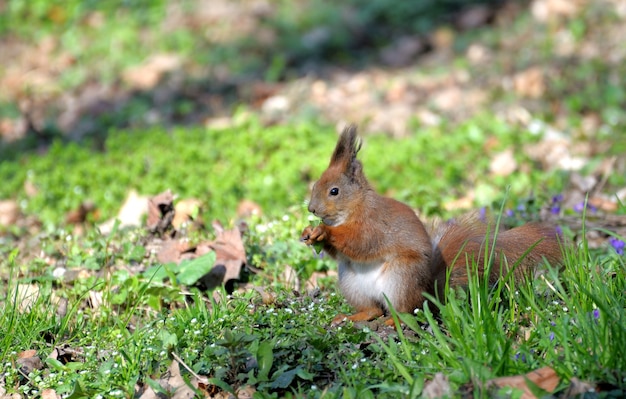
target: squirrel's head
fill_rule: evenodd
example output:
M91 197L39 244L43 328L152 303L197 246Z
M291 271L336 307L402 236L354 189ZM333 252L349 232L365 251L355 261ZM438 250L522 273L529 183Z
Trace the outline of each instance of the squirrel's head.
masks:
M322 219L323 223L330 226L336 226L342 224L362 201L363 196L370 187L364 174L361 162L356 158L362 142L357 137L356 125L348 125L343 131L334 150L329 166L318 181L314 184L308 208L309 212Z

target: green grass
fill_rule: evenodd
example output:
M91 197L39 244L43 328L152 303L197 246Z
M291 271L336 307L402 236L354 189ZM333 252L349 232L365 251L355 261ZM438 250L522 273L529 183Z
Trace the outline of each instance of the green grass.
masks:
M0 360L6 388L13 387L26 395L51 387L61 394L121 396L132 392L136 383L157 380L177 355L198 374L210 377L213 384L234 391L249 384L256 388L258 397L282 397L306 393L315 397L419 397L425 382L441 371L448 377L454 393L472 386L479 391L484 382L494 377L522 374L547 365L554 367L562 380L561 391L572 377L625 389L624 351L626 304L624 297L626 262L611 249L590 252L584 243L575 250L569 246L562 270L550 268L540 279L518 284L505 280L491 288L474 278L466 291L456 291L444 305L432 299L427 308L413 316L401 315L408 328L403 334L385 334L349 324L335 329L328 326L335 313L350 311L331 281L318 295L294 295L278 276L283 263L300 258L302 279L314 269L333 268L332 262L317 260L305 246L275 249L276 241L292 242L304 223L299 212L286 221L276 221L270 229L252 234L245 240L251 256L266 260L262 275L253 279L273 297L265 301L256 290L219 295L220 301L202 299L204 294L194 289L184 296L175 280L152 277L152 272L129 274L126 268L138 263L143 231L119 231L105 239L93 233L82 239L61 236L48 238L58 252L49 251L48 256L61 262L66 256L68 267L81 258L84 265L95 262L91 275L70 281L52 277L52 267L40 262L21 264L15 250L0 265L11 277L0 302ZM17 352L33 348L44 361L44 368L23 376L15 365ZM37 290L30 307L15 289L18 272L28 265L30 279L18 281L33 283ZM74 348L78 353L73 359L44 359L56 348ZM67 300L67 312L59 314L59 297ZM101 294L101 306L89 305L95 293Z
M438 372L447 376L455 396L474 388L474 397L519 397L519 393L482 387L490 378L523 374L549 364L562 379L556 395L563 393L572 377L603 387L585 397L621 397L626 391L626 307L625 258L609 247L591 249L584 240L566 251L565 264L532 281L517 284L505 280L490 288L474 279L466 290L452 293L444 305L434 300L414 316L400 315L408 327L399 334L376 330L377 325L329 327L335 314L350 312L332 277L319 279L320 292L295 292L283 273L289 265L303 283L316 272L334 271L334 261L316 256L297 239L310 220L305 208L309 185L324 170L336 139L335 128L315 117L298 115L285 123L267 126L253 108L236 104L230 127L219 129L191 126L149 127L144 115L153 107L151 93L140 93L118 109L94 119L96 130L77 143L61 136L53 123L45 128L55 141L45 153L32 153L33 139L0 148L0 198L17 199L25 215L43 223L0 228L0 390L35 397L48 387L68 397L131 397L137 386L155 386L176 357L208 380L210 388L232 392L248 385L256 388L255 398L298 397L389 398L421 396L425 386ZM58 42L51 57L70 55L75 61L55 74L52 96L77 89L91 81L116 86L123 71L155 53L172 52L182 57L188 86L203 86L220 67L231 71L228 80L263 78L271 83L299 75L301 66L331 60L340 65L366 65L395 37L430 33L457 3L423 2L424 10L389 5L387 0L343 3L341 13L335 3L319 0L274 2L275 12L254 26L277 34L275 42L262 44L262 36L231 35L222 44L209 40L229 23L162 29L168 2L64 2L40 0L9 2L0 17L1 38L36 44L51 36ZM379 191L410 204L426 216L453 216L443 205L474 190L476 207L499 204L516 211L505 220L511 226L533 218L552 196L567 190L568 172L542 171L523 151L542 137L486 108L484 113L432 127L412 124L407 138L392 139L381 133L366 136L361 156L368 177ZM522 99L499 83L488 94L494 104L523 106L537 120L550 124L590 150L589 173L608 156L621 156L626 150L623 138L625 94L623 65L607 64L600 56L591 60L555 57L554 29L565 28L579 45L602 35L606 23L620 22L614 14L590 4L590 12L554 25L538 26L525 14L510 26L479 29L456 36L454 67L487 84L534 65L551 69L544 96L536 100ZM92 226L116 215L131 187L148 196L169 188L181 198L201 198L204 220L235 224L235 208L241 199L253 199L263 207L265 216L249 220L243 239L251 269L233 294L201 292L195 283L211 258L179 265L159 263L151 251L152 240L143 229L117 230L105 237ZM90 219L85 234L76 234L64 221L66 213L88 199L99 208L99 219ZM513 148L519 169L506 177L489 174L489 162L495 154ZM496 54L489 66L469 62L463 52L477 41ZM44 366L29 373L19 368L18 353L33 349ZM174 100L166 111L179 116L194 112L194 103L184 98ZM16 118L20 115L14 98L0 97L0 117ZM449 66L419 65L420 76L449 76ZM310 47L301 39L320 26L330 37ZM607 177L606 192L625 186L626 177L616 172ZM210 231L203 229L187 234L192 243L214 238ZM583 129L585 117L598 117L601 123L591 134ZM510 45L522 41L538 51L528 51ZM194 10L184 3L183 16L194 17ZM56 359L49 357L57 347L67 353ZM27 194L26 182L37 188L37 194Z
M323 171L336 137L331 128L314 123L301 123L294 125L263 127L255 116L242 116L241 121L233 128L211 129L205 128L112 132L105 142L105 152L100 152L74 143L64 144L58 140L45 155L26 153L14 161L0 164L0 179L6 182L0 189L0 197L18 199L26 213L35 213L44 223L57 223L64 220L64 215L86 200L92 200L101 211L101 221L115 216L131 186L142 194L153 195L168 189L183 198L194 197L205 201L208 216L224 220L234 219L233 211L242 199L255 200L270 216L281 217L284 210L302 204L307 195L307 185ZM518 197L534 190L547 193L543 200L562 190L559 174L517 171L506 177L489 177L489 160L491 155L510 147L520 148L540 138L492 117L475 118L456 128L454 135L449 134L447 126L417 129L412 138L389 141L385 135L375 135L367 138L361 155L368 175L380 192L387 192L428 214L442 214L441 205L462 195L471 187L476 187L477 206L488 206L503 199L504 188L510 186L512 195ZM35 196L29 198L23 188L27 180L39 190ZM483 149L488 140L497 140L499 144L486 153ZM532 160L519 154L517 161L523 165L532 166ZM468 174L465 166L473 163L473 168Z

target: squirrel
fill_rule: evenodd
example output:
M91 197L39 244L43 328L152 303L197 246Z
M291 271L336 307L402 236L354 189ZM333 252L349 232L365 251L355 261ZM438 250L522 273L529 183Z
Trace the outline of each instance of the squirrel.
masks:
M438 227L432 238L414 211L407 205L397 200L379 195L372 187L365 176L362 163L356 158L363 142L358 138L355 124L344 129L338 140L328 167L314 184L307 210L322 220L318 226L306 226L299 239L308 245L322 244L324 251L338 262L339 290L357 312L349 316L339 314L332 322L338 324L347 319L355 322L373 320L388 313L387 299L397 312L412 313L423 306L426 294L445 296L446 282L452 287L462 287L468 284L468 262L475 261L479 275L483 275L486 261L491 262L489 283L493 284L504 274L511 272L519 280L545 260L554 265L562 260L561 246L556 228L535 221L506 231L493 232L493 227L475 218L444 223ZM393 320L388 318L385 323L393 326Z

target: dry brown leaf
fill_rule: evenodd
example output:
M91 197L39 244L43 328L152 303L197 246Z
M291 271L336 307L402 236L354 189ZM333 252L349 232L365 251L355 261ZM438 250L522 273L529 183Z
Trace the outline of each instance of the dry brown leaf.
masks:
M544 74L544 71L538 67L532 67L515 75L513 78L513 82L514 88L519 96L532 98L540 98L545 93L546 89Z
M202 201L192 198L184 199L176 202L174 209L175 213L173 218L172 223L175 229L179 229L183 224L193 221L198 217L199 212L202 207Z
M517 163L514 157L513 149L508 149L494 156L490 163L490 171L493 175L498 176L507 176L514 172L517 168Z
M175 214L175 210L173 205L174 197L170 190L168 190L153 197L148 200L148 209L147 228L152 232L161 235L172 226L172 222Z
M263 212L261 206L253 201L249 200L243 200L238 204L237 211L237 217L240 219L245 219L249 218L253 216L262 216Z
M170 263L179 263L182 259L182 254L190 250L191 249L188 243L180 240L173 239L164 241L160 249L157 254L157 259L161 264Z
M100 230L103 234L108 234L112 231L116 218L119 222L119 227L121 228L133 226L140 226L142 218L148 211L148 197L139 195L136 190L131 190L129 193L116 217L104 223L99 226Z
M28 311L35 303L39 297L39 286L35 284L18 284L16 289L18 290L17 296L18 306L18 311L23 312Z
M21 214L20 210L19 205L16 200L2 200L0 203L0 226L7 226L15 224L19 219Z
M547 366L522 375L496 378L487 382L488 386L493 384L499 387L511 387L520 389L524 392L521 398L524 399L534 399L536 397L529 388L527 382L528 381L545 391L551 393L558 386L559 378L554 369Z
M166 391L173 394L170 398L195 398L195 393L193 389L187 385L181 375L179 364L175 359L172 363L164 375L158 381L159 385ZM155 394L155 392L149 387L141 394L140 399L149 399L161 396ZM194 384L193 378L189 380L193 385L197 386L197 380Z
M180 57L174 54L157 54L152 56L145 62L143 64L131 67L124 71L122 76L124 81L129 85L134 88L146 90L154 88L159 82L165 73L170 72L179 68L181 64L181 60Z
M36 353L36 350L26 350L18 353L16 362L19 367L21 372L25 375L29 374L35 369L39 370L43 369L43 363Z
M444 203L443 205L445 210L451 211L463 209L471 209L474 205L475 194L471 189L464 197L451 201Z
M71 362L84 361L84 356L85 354L83 348L74 348L66 344L59 347L55 347L47 357L58 360L64 364Z
M531 15L539 21L544 23L553 20L573 17L579 13L583 6L584 0L535 0L531 5Z
M91 308L94 309L98 309L104 303L103 296L102 292L94 291L89 291L89 303Z
M262 301L264 305L269 305L275 303L276 299L275 295L272 293L267 291L263 288L262 287L254 286L253 289L257 291L261 296Z
M614 212L618 210L619 206L617 202L614 198L607 198L599 196L596 196L588 199L588 204L600 210L607 212Z
M65 220L67 224L81 224L86 222L88 215L96 210L95 204L90 201L84 201L75 209L71 211L66 214Z
M450 396L451 392L450 383L449 385L448 377L441 373L437 373L432 380L425 383L424 389L422 393L423 397L431 399L445 397Z
M300 281L297 274L296 270L289 265L285 265L282 272L280 277L280 281L284 283L287 287L296 291L300 293Z
M17 355L18 359L27 358L33 357L36 356L36 350L24 350L26 351L19 352Z
M252 399L256 390L253 386L248 385L243 387L238 390L237 391L237 399Z
M240 232L236 227L229 230L219 231L215 240L208 244L216 253L216 265L224 265L226 269L224 277L224 282L231 280L235 280L239 279L242 267L246 264L247 259L244 246L241 237Z
M330 276L329 272L333 272L335 271L323 272L319 272L315 271L317 272L313 272L305 284L305 289L309 292L316 289L320 287L319 280L319 279L326 278Z
M54 389L43 389L41 393L41 399L60 399L60 395L58 395Z

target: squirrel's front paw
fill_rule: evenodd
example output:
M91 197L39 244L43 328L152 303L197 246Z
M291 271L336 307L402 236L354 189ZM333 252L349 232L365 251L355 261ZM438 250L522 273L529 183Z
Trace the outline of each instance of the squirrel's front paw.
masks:
M314 227L312 226L307 226L302 232L300 240L308 245L312 245L325 239L324 230L319 226Z

